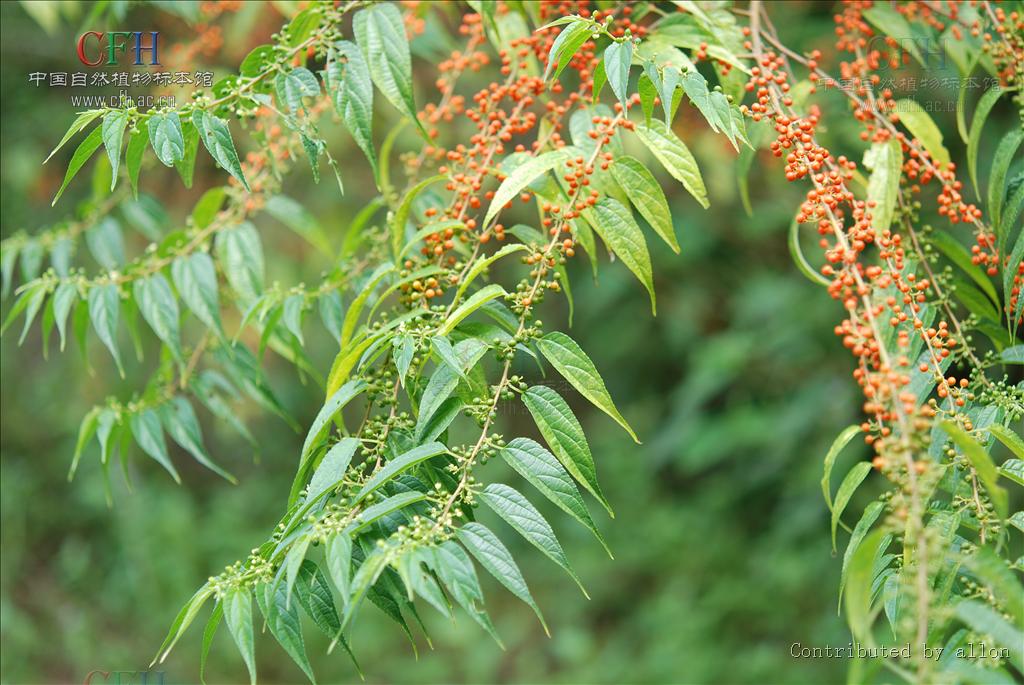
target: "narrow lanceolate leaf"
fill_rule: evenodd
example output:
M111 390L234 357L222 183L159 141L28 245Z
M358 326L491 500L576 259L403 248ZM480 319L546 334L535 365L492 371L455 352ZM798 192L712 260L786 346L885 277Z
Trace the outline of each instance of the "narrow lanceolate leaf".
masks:
M220 318L219 301L216 271L212 258L208 254L200 252L190 255L177 258L172 264L172 277L179 294L191 312L223 341L225 337Z
M256 672L252 615L252 598L250 590L246 587L236 587L228 589L222 600L224 616L230 632L242 656L249 673L251 684L256 685Z
M125 155L125 164L133 196L138 199L138 185L142 162L148 141L148 125L145 121L141 121L136 124L136 132L130 134Z
M493 218L510 202L517 197L531 183L543 174L554 169L567 160L567 154L561 150L553 150L532 158L517 167L506 177L497 190L487 211L483 225L488 226Z
M101 109L91 110L80 112L56 147L52 150L44 161L44 164L73 137L79 132L83 130L96 119L104 115L105 110Z
M346 127L373 167L374 175L377 176L377 157L372 138L373 100L373 88L369 68L361 52L356 45L348 41L339 41L334 48L347 60L336 83L330 85L336 89L334 96L334 105Z
M902 149L898 140L891 139L888 141L874 144L865 154L864 162L866 167L872 171L868 184L867 197L875 231L881 233L887 231L891 226L899 195L899 183L902 170Z
M824 460L824 471L821 485L824 498L830 511L833 509L830 484L831 480L831 474L836 460L839 455L846 446L861 430L859 425L855 424L849 426L840 433L829 448Z
M988 431L1009 449L1019 458L1024 460L1024 441L1019 434L1000 424L994 424L988 427Z
M243 173L237 151L236 151L227 121L209 113L196 109L193 114L192 121L198 132L200 138L211 156L220 167L227 171L242 184L245 189L250 190Z
M552 74L556 80L562 71L567 67L572 58L583 44L590 39L592 32L590 21L580 19L570 24L556 36L549 53L543 80L547 81Z
M999 473L986 449L961 428L951 421L944 421L939 425L960 449L976 472L978 477L989 496L999 517L1005 520L1008 515L1008 492L998 482Z
M865 508L861 518L855 526L844 554L839 589L839 595L841 599L847 581L850 563L854 555L885 507L884 502L874 501Z
M384 466L374 473L366 482L354 498L353 502L358 502L390 480L399 474L428 459L446 452L446 446L439 442L432 442L415 448L404 453L387 462Z
M458 302L470 283L488 268L493 263L510 254L530 249L522 243L512 243L504 246L496 252L484 259L477 259L459 286L455 296L452 302Z
M521 397L533 417L542 435L554 454L570 474L574 477L601 502L610 515L614 517L614 512L603 494L597 481L596 471L590 449L580 424L563 398L554 390L545 386L532 386Z
M920 141L936 163L943 166L949 164L950 160L949 152L943 145L941 132L930 116L919 103L911 99L901 99L895 103L895 110L898 114L901 122L910 132L912 136Z
M117 340L117 336L120 308L120 297L117 285L110 283L94 287L89 291L88 300L88 307L89 317L97 335L113 356L122 378L124 373L120 357Z
M238 482L234 476L213 462L204 447L199 423L191 404L183 397L178 395L160 407L160 416L168 433L177 444L192 455L199 463L234 484Z
M613 42L604 50L603 63L607 80L617 98L624 108L627 106L629 74L632 59L633 45L632 40L628 38L621 42Z
M535 441L525 438L516 438L500 451L501 456L512 468L541 492L547 498L590 530L610 555L611 551L595 525L577 488L569 475L555 457L546 449Z
M72 157L61 185L52 202L51 205L55 205L72 179L96 151L102 143L102 126L97 126L79 145L76 149Z
M277 641L314 684L315 676L307 656L296 606L288 606L285 585L278 583L265 583L256 587L256 599L266 620L266 626Z
M858 462L846 475L837 491L832 510L831 525L833 552L836 548L836 532L844 510L855 491L871 470L871 462Z
M963 600L956 607L956 616L974 630L978 635L990 635L994 640L995 644L1009 651L1010 661L1018 670L1024 670L1024 631L1013 625L1003 617L1000 613L981 601L975 600Z
M454 541L449 540L430 550L430 566L455 600L503 649L504 647L486 612L483 608L483 594L472 561L464 549Z
M681 250L674 231L672 219L666 196L660 185L648 169L638 160L629 156L616 158L612 165L611 170L614 178L626 193L633 205L661 238L678 254Z
M589 597L579 578L569 564L568 560L550 525L529 501L520 493L509 486L498 483L492 483L479 493L479 499L496 513L529 542L568 573L579 586L585 595Z
M164 114L155 114L150 117L147 123L150 142L159 160L166 166L170 167L185 157L185 144L181 121L177 112L172 111Z
M967 162L968 170L974 189L976 197L981 198L977 178L977 161L980 142L985 123L992 109L1005 90L1000 87L989 89L979 100L972 119L967 142Z
M410 505L425 500L427 494L417 491L407 491L387 498L368 507L356 517L346 529L347 534L355 535L379 519L396 512Z
M865 538L854 553L849 565L845 595L846 616L854 638L866 644L874 644L870 629L874 614L872 610L872 590L873 570L877 556L884 551L881 547L885 544L886 536L884 530L876 530Z
M201 648L199 670L201 685L206 685L205 676L205 666L209 651L223 616L223 603L217 602L204 630Z
M995 226L1000 226L1004 199L1006 192L1005 183L1008 170L1012 161L1019 158L1017 151L1024 139L1024 132L1018 128L1005 135L996 150L991 167L991 171L988 181L988 210L991 216L991 223Z
M709 207L706 189L696 161L691 152L667 125L659 120L652 120L649 125L638 125L635 130L639 138L664 167L672 177L681 182L688 192L705 208Z
M181 636L185 632L209 597L213 595L213 589L206 583L189 599L179 612L172 624L170 629L156 656L151 663L150 667L159 662L163 662L169 654Z
M358 44L363 53L373 82L382 93L399 111L408 116L422 128L418 118L413 94L411 58L404 22L398 7L389 3L381 3L357 12L353 20L353 30Z
M244 305L250 303L262 294L264 285L264 255L258 231L249 221L218 232L216 242L217 253L229 283Z
M640 442L632 429L616 408L602 378L591 360L574 340L565 334L554 330L537 341L538 348L547 359L574 388L623 427L636 442Z
M168 348L177 360L182 361L182 353L179 332L179 310L177 301L166 278L159 272L149 277L135 281L133 289L134 298L144 318L157 336Z
M103 268L109 271L117 269L125 263L125 253L124 238L120 225L113 217L107 216L85 231L85 241L90 253Z
M124 133L129 119L127 112L120 110L113 110L104 115L102 122L102 133L103 143L110 162L112 173L110 190L113 191L117 181L120 162L120 156Z
M343 601L346 607L350 594L352 543L348 534L342 532L333 535L327 539L325 546L325 559L331 579Z
M469 522L456 529L456 537L486 570L511 592L533 609L545 630L550 635L541 611L531 594L524 578L512 555L494 533L484 525L474 522Z
M162 426L159 416L155 410L146 409L132 415L129 424L133 435L136 442L143 451L163 466L172 476L176 482L180 483L180 478L168 454Z
M461 321L491 300L507 294L499 284L490 284L476 292L452 312L443 324L438 329L438 334L443 336L449 334Z
M278 101L281 106L293 113L303 107L303 97L317 97L320 93L320 85L314 74L304 67L299 67L287 72L280 72L275 79L275 88Z
M593 212L594 220L590 223L609 247L646 288L650 297L652 313L656 313L656 302L653 281L653 272L647 246L641 230L629 210L611 196L600 199L589 212Z

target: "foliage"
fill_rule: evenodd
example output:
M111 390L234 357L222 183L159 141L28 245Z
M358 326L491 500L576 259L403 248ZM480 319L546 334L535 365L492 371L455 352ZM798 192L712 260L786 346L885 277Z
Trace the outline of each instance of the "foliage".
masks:
M909 657L871 660L917 683L1020 671L1021 590L1008 560L1014 515L1003 480L1020 482L1022 387L998 375L1003 366L1021 363L1022 183L1010 171L1022 136L1010 132L994 156L983 207L965 202L942 134L922 107L870 87L872 72L900 53L863 48L874 27L898 40L907 26L958 38L968 73L979 64L1019 89L1019 16L983 3L976 18L965 7L947 17L924 2L888 11L850 3L839 17L839 49L854 55L839 67L857 83L845 93L864 128L866 180L853 162L818 145L821 111L807 100L827 74L816 51L805 58L783 46L759 2L740 12L702 3L614 5L598 10L557 5L473 3L458 27L468 45L439 66L439 102L418 112L407 35L422 11L389 3L317 3L292 18L271 44L254 49L234 75L179 108L143 112L130 107L82 112L54 151L83 133L53 202L102 146L84 217L38 235L5 240L2 264L5 289L19 261L24 280L4 327L23 317L22 340L40 313L45 341L56 326L63 348L69 323L83 353L91 327L124 376L119 330L122 320L139 348L139 314L162 344L161 363L145 389L126 403L113 398L85 415L69 476L94 437L105 472L116 454L125 465L131 442L179 480L165 436L222 478L235 479L207 454L192 399L252 440L227 399L242 393L290 422L259 365L268 347L324 388L325 402L305 435L283 517L264 543L201 587L181 610L156 658L162 662L208 601L216 604L205 635L225 625L255 682L253 601L285 653L313 680L298 611L344 649L362 603L374 603L409 633L427 604L447 617L456 604L501 644L484 606L476 568L486 570L545 620L506 544L475 518L483 504L582 586L550 524L522 492L480 476L478 468L497 456L607 547L580 493L581 486L612 515L587 437L569 404L553 386L528 382L523 360L554 371L638 441L590 357L568 334L544 327L534 313L547 297L563 295L574 309L566 265L583 249L596 276L599 242L638 279L656 312L654 274L642 223L678 252L667 201L656 177L669 175L705 208L710 198L696 159L672 127L684 99L741 155L751 156L769 119L777 136L767 147L786 162L786 179L813 184L795 219L789 245L803 270L843 304L848 317L835 330L855 356L867 421L844 432L826 457L823 487L835 537L850 499L875 468L892 484L855 525L843 561L842 595L855 641L877 646L876 618L884 611L896 643L913 645ZM343 192L347 178L320 131L331 108L359 146L380 195L350 225L334 267L314 288L267 286L260 233L248 219L263 209L328 254L331 246L303 206L279 192L297 157L305 157L315 182L324 156ZM200 143L230 182L201 196L185 229L165 235L150 228L159 209L138 192L142 170L154 158L191 185ZM931 182L939 186L936 215L973 226L976 245L969 253L954 236L928 227L919 197ZM340 349L325 377L306 353L304 320L313 310ZM831 471L842 448L860 431L877 454L855 465L832 496ZM518 398L545 442L501 435L500 410ZM120 228L108 215L129 206L152 247L129 262ZM461 73L488 68L496 53L502 77L467 102L456 89ZM998 96L984 96L965 139L973 185L984 118ZM816 274L800 247L799 224L816 225L827 264ZM373 130L378 106L391 107L406 118L375 147ZM80 237L104 272L94 278L71 266L71 253ZM525 267L518 283L491 281L489 271L514 253ZM955 657L955 647L981 641L1007 650L994 660ZM255 152L240 156L230 130L236 120L251 128ZM965 35L989 25L1003 38L986 50ZM183 309L204 329L191 346L182 342ZM515 222L517 201L535 204L536 227ZM466 143L449 120L465 116L476 128ZM399 156L405 168L404 188L396 188L390 162ZM997 442L1017 455L997 466L990 453ZM950 658L934 663L925 647L945 646ZM793 64L808 70L810 87L796 85ZM646 149L656 168L625 151ZM739 107L745 85L756 101ZM402 136L410 121L421 140ZM255 334L255 353L240 339ZM51 267L39 276L47 249Z

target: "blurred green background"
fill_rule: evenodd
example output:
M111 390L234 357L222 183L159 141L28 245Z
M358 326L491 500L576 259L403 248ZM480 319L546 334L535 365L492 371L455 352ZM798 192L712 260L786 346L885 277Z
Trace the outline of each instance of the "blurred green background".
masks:
M688 683L827 683L845 680L844 662L791 658L790 644L846 645L845 622L836 614L839 561L830 550L828 515L819 486L822 456L836 433L859 417L850 360L831 330L842 314L824 291L797 274L784 238L802 189L785 185L780 164L757 160L751 189L756 215L748 218L738 198L734 152L690 113L680 129L701 162L713 202L704 212L676 186L670 199L683 252L678 257L651 239L660 313L652 320L644 292L621 265L604 263L596 285L582 263L572 266L576 311L572 334L596 361L621 409L644 439L640 447L578 397L570 397L590 438L604 487L618 517L598 521L616 556L610 561L584 530L542 505L593 597L587 602L563 573L500 526L547 617L553 636L545 637L531 611L487 577L483 579L491 613L508 649L502 651L464 615L454 625L428 615L434 649L417 637L418 659L399 630L373 608L363 613L352 642L369 682ZM211 452L241 479L232 487L175 453L185 484L178 488L150 459L131 461L132 491L114 474L114 507L107 508L96 450L88 450L75 483L65 481L79 420L90 407L112 392L125 399L141 386L153 359L131 363L127 381L118 381L105 353L93 344L91 374L73 349L41 358L38 325L19 349L16 329L2 337L2 661L3 683L81 682L90 671L144 671L179 606L203 580L256 545L279 517L301 439L281 421L242 405L262 448L257 464L237 437L199 411ZM48 207L68 157L39 165L73 117L67 90L31 86L28 73L76 70L74 40L81 30L161 30L163 44L188 41L192 31L182 18L150 7L111 3L124 17L88 16L89 4L55 10L2 2L2 230L5 237L20 229L33 230L66 216L88 185L82 178L55 210ZM352 171L344 200L330 180L315 188L301 170L286 191L306 203L338 243L349 218L373 192L357 180L362 156L335 129L332 149ZM288 3L251 3L220 21L225 45L211 60L220 76L277 28ZM256 221L272 259L270 276L286 283L312 280L323 267L304 243L269 218ZM790 3L777 21L803 48L828 47L832 19L828 3ZM301 423L308 424L320 406L320 389L300 381L290 366L268 354L267 369L276 392ZM180 220L218 173L207 166L189 192L165 169L144 173L143 190L159 194L169 209L168 225ZM162 667L166 683L197 681L201 618ZM302 674L265 634L257 638L258 668L265 682L299 682ZM325 655L326 639L307 629L309 652L322 682L359 681L344 655ZM243 682L245 669L228 637L220 631L207 669L210 683ZM315 358L325 369L332 354L319 323L307 324ZM506 435L535 435L527 416L508 414ZM416 48L429 59L445 42L430 30ZM566 317L560 301L542 314L549 326ZM828 132L859 151L853 128ZM427 73L416 86L421 101L433 91ZM858 446L843 454L845 465L864 454Z

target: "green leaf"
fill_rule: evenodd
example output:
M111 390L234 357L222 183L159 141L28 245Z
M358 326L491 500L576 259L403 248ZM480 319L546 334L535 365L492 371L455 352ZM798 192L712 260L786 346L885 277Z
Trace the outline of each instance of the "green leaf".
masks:
M621 42L612 42L605 50L603 56L603 63L608 82L614 93L624 109L626 108L629 96L628 91L629 73L632 60L633 44L630 37Z
M151 409L145 409L132 415L129 422L131 430L136 442L143 451L163 466L172 476L176 482L180 484L180 478L168 454L160 419L156 411Z
M491 483L478 494L479 499L496 513L529 542L568 573L579 586L585 596L589 597L579 578L570 566L567 558L550 525L529 501L521 493L506 485L498 483Z
M943 145L941 132L925 109L917 102L911 99L900 99L895 104L895 110L898 114L901 123L906 127L913 137L919 140L935 162L943 167L949 164L950 160L949 152Z
M174 162L174 166L186 188L192 188L196 160L198 155L199 139L199 133L195 125L190 121L187 120L182 123L183 143L184 152L181 159Z
M99 285L90 289L88 297L88 312L94 329L97 335L113 356L121 376L125 376L119 353L117 341L117 333L120 309L120 295L117 285L110 283L105 285Z
M871 470L872 466L870 462L862 461L854 465L844 478L837 491L832 509L831 522L832 541L833 551L836 551L836 533L842 514L855 491Z
M953 237L944 231L936 230L929 235L929 242L976 282L994 303L1000 301L992 281L983 270L972 262L970 254L964 246Z
M875 644L871 629L876 611L872 610L872 588L876 558L883 552L882 546L888 538L883 530L877 530L866 537L855 551L849 566L845 595L846 616L855 639L871 647Z
M452 349L453 363L440 366L431 377L420 398L415 432L416 440L423 440L431 426L433 417L442 411L446 401L458 385L460 378L465 378L468 371L474 367L487 350L487 346L473 337L456 344Z
M368 555L359 567L351 581L350 592L346 600L342 623L342 631L346 628L362 600L368 593L388 564L388 559L383 550L378 548ZM334 641L341 637L340 630ZM396 620L401 621L400 613ZM333 647L333 642L328 651L330 652Z
M217 164L228 172L241 183L244 188L249 191L249 186L244 176L227 121L202 110L194 110L192 120L204 145Z
M361 443L357 438L347 437L342 439L327 452L316 469L309 483L304 503L306 507L318 500L342 481L353 456Z
M649 125L637 125L635 131L641 141L661 163L671 176L683 184L686 189L699 203L705 209L709 207L707 192L697 162L687 147L663 121L652 120Z
M635 433L616 408L602 378L591 360L574 340L563 333L554 330L537 341L538 348L547 359L574 388L623 427L636 443L641 444Z
M217 216L227 196L225 188L221 186L209 189L200 197L192 211L191 215L193 224L200 229L204 229L210 226Z
M1014 623L1019 626L1024 626L1024 589L1016 578L1008 563L989 547L979 547L974 554L967 556L966 565L971 571L989 590L992 595L1009 615Z
M169 654L182 634L186 631L206 601L213 593L213 589L207 584L201 587L186 603L179 612L172 624L170 629L156 656L150 665L151 667L158 662L162 663Z
M183 397L178 395L160 407L160 416L168 433L177 444L192 455L199 463L219 475L232 484L237 484L237 479L212 461L203 446L201 430L198 420L190 403Z
M872 171L868 181L867 198L874 228L877 233L881 234L889 229L892 223L899 196L899 188L903 162L902 149L899 140L891 139L885 142L877 142L865 153L864 166Z
M533 417L542 435L554 454L566 469L571 474L603 504L610 516L614 517L614 513L598 485L593 458L581 426L564 399L554 390L545 386L533 386L522 395L522 399Z
M220 624L223 614L223 603L217 602L204 630L200 660L200 682L204 685L206 685L205 676L205 667L210 648Z
M506 244L500 249L491 255L483 259L476 260L460 284L453 299L453 302L458 302L465 291L473 280L486 270L491 264L512 253L524 251L530 248L521 243Z
M414 200L429 186L442 180L446 180L448 176L437 174L419 182L405 193L402 201L395 213L392 223L392 236L391 241L392 253L397 261L404 251L402 247L406 234L406 227Z
M534 441L526 438L516 438L500 451L501 456L513 469L534 486L548 499L591 531L611 557L610 549L598 530L591 517L576 486L569 475L554 456L542 446Z
M986 91L978 101L971 123L967 143L967 162L968 170L977 198L981 197L977 177L977 161L979 148L984 125L992 109L1005 90L999 86Z
M185 157L185 144L181 121L177 112L173 111L163 114L152 114L147 122L150 142L159 160L166 166L170 167Z
M179 310L177 301L166 278L159 272L147 278L136 280L133 287L134 298L145 320L160 340L166 344L176 360L183 361L179 330Z
M484 219L483 227L489 226L493 218L510 202L517 197L525 188L542 175L554 169L565 162L568 158L566 152L562 150L553 150L529 159L515 168L504 180L496 191Z
M387 498L368 507L358 515L346 529L349 534L355 535L377 520L395 512L411 504L422 501L427 497L425 493L414 491L408 491Z
M250 676L251 684L256 685L256 672L252 618L252 596L248 587L232 587L226 591L222 601L224 614L229 630L242 656Z
M422 125L418 118L413 92L411 58L404 22L398 7L389 3L373 5L356 13L353 19L353 31L367 64L372 81L386 98L401 112L406 115L422 129Z
M1012 161L1019 158L1016 153L1024 138L1024 132L1017 128L1006 135L1001 141L993 158L988 185L988 207L992 226L1000 226L1004 198L1006 193L1005 187L1006 175Z
M111 166L112 174L110 190L114 190L118 176L121 150L124 132L129 120L128 113L121 110L112 110L102 117L102 139Z
M661 238L678 254L681 250L674 231L671 214L665 194L651 172L638 160L629 156L616 158L611 167L612 175L628 196L633 205Z
M91 254L100 266L109 271L117 269L125 263L125 255L124 238L119 224L112 216L103 218L85 231L85 240Z
M55 291L52 299L54 311L54 317L60 339L60 350L63 351L65 347L67 318L71 310L78 301L79 295L76 287L71 282L62 282Z
M447 447L439 442L432 442L412 449L390 460L374 473L366 482L353 499L353 503L357 503L397 475L428 459L447 452Z
M279 583L264 583L256 587L256 599L265 618L267 627L273 636L311 681L315 684L315 677L306 652L299 619L296 607L288 605L285 587Z
M52 150L44 161L44 164L73 137L79 132L83 130L96 119L104 115L106 110L102 109L80 112L65 134L55 148Z
M62 183L51 204L55 205L72 179L99 147L102 143L102 127L98 126L82 141L76 149L70 161Z
M265 211L302 237L326 256L332 257L334 252L329 239L315 216L301 204L293 199L283 195L275 195L266 201Z
M957 604L955 610L956 617L972 628L978 634L992 637L996 644L1009 650L1011 663L1019 670L1024 670L1024 632L1010 624L1000 613L978 600L964 600Z
M987 429L989 432L1009 449L1019 458L1024 460L1024 440L1016 433L1004 426L999 424L991 424Z
M824 473L821 482L822 492L830 513L833 509L830 480L831 478L831 473L836 460L842 451L861 430L859 424L853 424L844 429L836 438L830 447L824 459Z
M217 255L226 278L242 304L248 305L262 294L264 286L264 256L258 230L249 222L243 222L237 226L219 231L216 240Z
M851 561L877 519L885 508L885 503L875 500L866 507L860 519L853 529L850 540L844 553L839 590L840 597L842 597L847 580Z
M202 251L189 255L182 256L174 260L171 267L173 281L179 294L191 312L204 324L215 333L222 342L226 340L220 319L218 288L215 266L210 256Z
M531 594L524 578L512 555L492 531L480 523L470 522L454 530L456 537L486 570L512 593L533 609L548 636L550 634L540 609Z
M499 284L490 284L477 291L451 313L442 325L437 329L437 335L448 335L462 320L487 303L496 298L507 294Z
M292 487L292 491L289 501L289 506L296 500L300 489L305 483L305 474L314 450L328 432L330 423L338 412L352 399L368 387L364 381L356 379L348 382L335 391L322 407L310 428L305 439L301 453L299 469Z
M346 533L336 533L325 540L325 560L332 580L346 607L348 603L350 594L352 542Z
M862 13L863 17L885 34L897 41L901 51L905 49L925 68L930 68L930 63L924 59L918 46L918 40L910 23L895 7L880 3L865 9Z
M503 645L486 612L482 607L483 601L483 594L472 562L465 550L454 541L449 540L436 547L430 549L431 566L451 595L476 622L504 649Z
M347 61L337 82L331 84L336 90L334 96L334 107L355 141L370 162L375 178L378 174L377 157L373 142L372 130L373 114L373 88L369 68L362 54L356 45L348 41L339 41L334 47ZM330 64L342 67L334 59ZM328 73L332 73L329 64Z
M141 167L148 140L148 125L144 120L136 123L136 132L130 132L125 157L126 166L133 197L138 200L138 186Z
M594 220L590 222L592 226L614 253L647 289L651 303L652 314L656 314L656 302L653 281L653 272L645 239L631 212L618 201L610 197L604 197L590 210L585 210L593 213Z
M378 284L389 274L394 270L394 266L390 264L381 264L371 273L359 294L348 308L342 326L340 342L341 350L339 354L345 354L355 332L358 321L367 300L371 295Z
M557 35L548 54L547 66L542 78L546 82L552 75L556 79L567 66L580 47L591 38L593 30L589 21L581 19L577 19L571 23Z
M986 449L961 428L949 420L940 422L941 427L959 448L976 472L991 500L999 517L1005 521L1008 514L1008 496L1006 490L998 484L998 472Z
M282 318L287 330L294 335L300 345L304 346L304 340L301 326L303 313L305 305L305 295L297 293L287 297L282 306L283 311Z
M303 67L298 67L287 72L279 72L275 80L275 88L278 102L288 111L293 113L304 107L303 102L304 97L317 97L320 93L320 86L315 74Z

